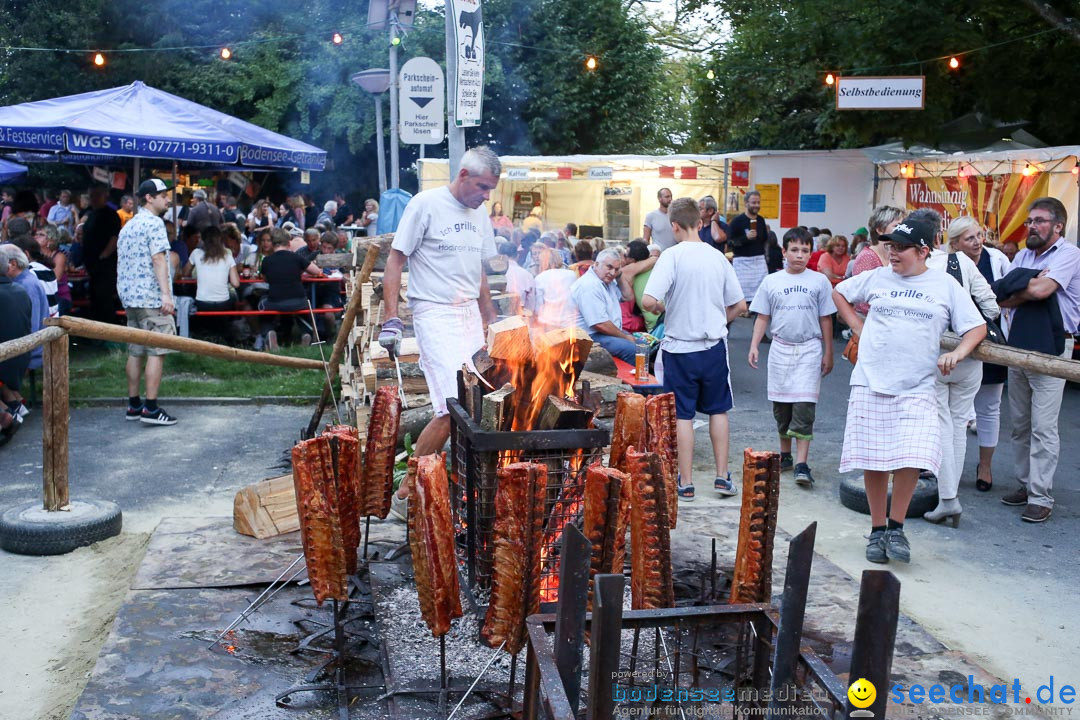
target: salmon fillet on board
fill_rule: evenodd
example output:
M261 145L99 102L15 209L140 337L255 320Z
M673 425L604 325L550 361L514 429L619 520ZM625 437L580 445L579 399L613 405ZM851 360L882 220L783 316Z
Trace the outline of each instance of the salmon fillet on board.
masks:
M360 516L376 516L383 520L389 514L393 489L393 472L396 447L401 415L401 400L396 386L384 386L377 389L373 400L368 426L360 488Z
M434 637L441 637L450 630L452 620L462 616L462 612L449 499L449 488L445 464L445 453L418 457L415 482L410 498L408 517L410 532L409 538L413 561L414 576L422 615Z
M660 458L657 453L641 453L630 447L627 452L627 461L631 478L631 546L632 564L631 591L632 609L646 609L669 608L674 606L671 560L669 516L666 506L667 498Z
M327 598L343 601L347 599L346 562L338 509L338 492L329 437L321 436L297 444L292 451L293 474L301 536L308 576L315 599L319 605Z
M480 635L490 647L497 648L502 642L507 653L517 654L525 644L526 637L525 618L539 611L540 587L540 558L542 542L544 506L547 482L547 465L523 462L510 464L497 471L498 486L495 499L496 518L493 531L494 553L491 598Z

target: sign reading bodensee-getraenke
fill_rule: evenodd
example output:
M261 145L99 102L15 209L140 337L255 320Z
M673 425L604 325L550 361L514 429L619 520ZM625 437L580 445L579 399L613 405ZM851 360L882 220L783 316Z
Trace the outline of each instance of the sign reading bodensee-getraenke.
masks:
M454 19L456 51L456 94L450 101L455 103L455 124L460 127L469 127L481 125L484 78L484 31L480 0L448 0L447 5Z
M839 76L836 81L836 109L841 110L922 110L925 105L925 76L867 77L847 77Z
M438 63L430 58L416 57L406 62L399 73L399 133L401 141L407 144L439 144L443 141L445 112L444 75Z

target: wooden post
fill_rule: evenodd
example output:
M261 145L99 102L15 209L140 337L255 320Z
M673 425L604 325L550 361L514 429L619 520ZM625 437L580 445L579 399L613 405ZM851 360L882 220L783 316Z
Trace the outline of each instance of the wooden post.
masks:
M68 336L64 335L44 345L43 368L43 482L44 506L45 511L58 511L69 504L69 485L68 480L69 460L68 437L69 401L69 349Z
M983 361L1027 370L1048 376L1060 378L1080 383L1080 361L1073 360L1029 350L1025 350L984 340L971 352L971 357ZM959 345L960 339L953 333L945 333L940 340L942 350L951 351Z

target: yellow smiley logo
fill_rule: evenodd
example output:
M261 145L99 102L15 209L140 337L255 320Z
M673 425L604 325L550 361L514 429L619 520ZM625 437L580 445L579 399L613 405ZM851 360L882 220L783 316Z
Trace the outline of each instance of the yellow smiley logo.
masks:
M859 708L866 708L872 705L876 698L876 688L871 682L864 678L861 678L850 685L847 695L849 700L854 707Z

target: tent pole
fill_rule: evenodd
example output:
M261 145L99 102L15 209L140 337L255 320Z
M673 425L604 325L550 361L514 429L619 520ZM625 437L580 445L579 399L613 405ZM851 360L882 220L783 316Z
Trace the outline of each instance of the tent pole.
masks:
M723 192L720 204L724 206L720 211L722 216L726 219L727 215L727 207L729 187L730 161L729 157L724 159L724 171Z
M140 182L140 159L135 157L134 161L134 165L132 183L132 193L134 194Z
M878 195L880 178L879 173L879 167L875 162L874 167L874 172L873 187L871 208L877 207L878 203Z
M178 163L174 160L172 164L172 204L175 209L177 202L177 195L176 191L178 176ZM179 217L175 213L179 212L174 210L174 217Z

